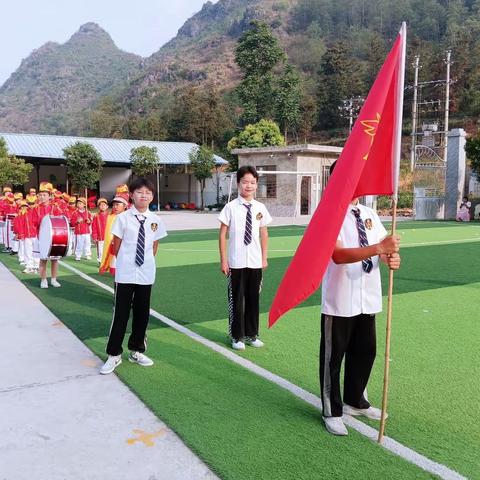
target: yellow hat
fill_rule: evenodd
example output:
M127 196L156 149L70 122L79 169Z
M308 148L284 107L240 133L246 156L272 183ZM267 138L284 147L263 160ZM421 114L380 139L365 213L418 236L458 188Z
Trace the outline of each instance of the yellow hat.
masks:
M70 204L75 204L77 200L77 197L75 196L70 196L69 201Z
M26 196L26 201L28 204L32 204L36 203L37 198L36 195L30 194Z
M54 189L53 194L55 198L62 198L63 193L60 190Z
M64 192L62 195L62 199L66 201L67 203L70 199L70 195L68 193Z
M51 183L47 182L43 181L45 182L41 182L39 188L39 192L46 192L50 194L51 194L53 190L53 186Z
M100 203L104 203L108 205L108 202L106 198L100 197L97 201L97 206L101 205L100 204Z
M3 193L12 192L12 189L9 187L3 187Z
M78 197L76 201L77 203L80 202L84 204L85 206L87 205L87 201L85 197Z
M27 202L24 200L22 200L19 205L21 207L27 207Z
M36 189L34 188L30 188L29 190L29 194L34 195L36 194Z
M117 186L116 190L116 194L123 193L129 193L129 189L127 185L126 184L122 184L118 186Z
M15 192L14 195L14 199L17 200L22 200L23 198L23 193L19 192Z

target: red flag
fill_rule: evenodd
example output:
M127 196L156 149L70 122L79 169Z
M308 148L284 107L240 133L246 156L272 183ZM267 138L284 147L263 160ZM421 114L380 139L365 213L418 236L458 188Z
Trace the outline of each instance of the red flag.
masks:
M339 158L320 202L305 232L303 237L278 289L269 312L269 328L273 325L279 317L309 297L319 286L332 254L349 204L354 198L369 194L396 194L400 151L401 123L401 112L403 104L403 82L405 55L405 27L403 27L383 65L360 112L359 116Z

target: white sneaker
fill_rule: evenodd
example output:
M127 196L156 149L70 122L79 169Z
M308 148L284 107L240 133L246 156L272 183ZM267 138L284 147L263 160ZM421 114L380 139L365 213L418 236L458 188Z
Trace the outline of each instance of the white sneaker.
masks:
M232 341L232 348L235 350L245 350L245 343L241 341L235 342L233 339Z
M57 288L60 287L61 287L61 285L57 280L56 278L52 278L50 283L51 283L52 286Z
M381 410L375 407L371 406L366 409L359 409L346 404L344 404L343 409L343 413L353 416L364 416L370 419L375 420L381 420ZM385 418L388 418L388 414L386 414Z
M130 362L140 364L138 365L145 366L145 367L154 365L154 362L148 357L144 354L139 352L134 351L129 353L128 359Z
M99 372L100 374L105 375L113 372L117 366L121 364L122 362L121 355L114 356L110 355L105 363L101 368Z
M40 288L45 289L49 288L48 287L48 283L47 279L42 279L40 284Z
M246 340L246 344L253 347L260 348L264 346L264 342L263 342L257 338L255 340L251 340L251 339Z
M348 431L343 422L342 417L322 417L326 427L327 431L335 435L344 436L348 435Z
M81 261L81 258L75 258L75 261Z

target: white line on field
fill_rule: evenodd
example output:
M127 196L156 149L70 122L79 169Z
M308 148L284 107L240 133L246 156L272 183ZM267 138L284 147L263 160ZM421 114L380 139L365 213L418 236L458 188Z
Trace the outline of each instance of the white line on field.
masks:
M207 339L157 312L151 308L150 314L165 324L216 352L235 363L245 368L261 377L270 381L320 410L322 407L320 398L283 378L234 353L230 350ZM446 466L429 459L385 435L382 446L387 450L395 454L426 471L446 480L468 480L464 477ZM378 437L378 431L349 415L344 415L344 423L369 439L376 442ZM62 266L78 275L82 278L113 294L113 288L95 279L62 261L59 262Z

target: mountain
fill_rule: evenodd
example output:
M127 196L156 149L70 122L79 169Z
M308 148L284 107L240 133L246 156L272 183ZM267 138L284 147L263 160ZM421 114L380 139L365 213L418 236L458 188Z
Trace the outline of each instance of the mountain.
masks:
M407 53L407 85L413 81L412 61L415 54L421 57L420 81L445 79L445 50L452 50L451 127L471 125L476 130L480 108L480 0L372 0L368 3L363 0L219 0L214 4L209 1L180 28L176 36L146 60L118 50L107 33L95 24L86 24L64 45L49 43L34 52L0 89L0 130L76 134L198 141L189 133L196 129L188 125L192 119L199 123L199 109L189 108L197 96L223 98L219 107L229 118L224 131L217 131L216 138L231 136L232 125L238 127L239 107L232 92L240 79L240 72L234 61L234 50L239 38L250 26L253 19L269 25L301 77L305 124L311 124L314 133L343 136L347 122L339 117L335 126L329 120L329 115L340 117L338 98L366 95L403 21L408 24ZM434 83L422 91L425 99L442 99L443 91ZM410 118L411 91L407 91L405 118ZM442 114L433 112L431 121L442 121ZM336 85L327 92L325 85Z
M95 23L86 23L64 44L49 42L31 53L29 57L23 60L20 66L0 88L0 131L66 134L79 134L85 112L92 108L100 98L113 92L128 82L142 67L143 59L136 55L124 52L117 48L110 36Z

